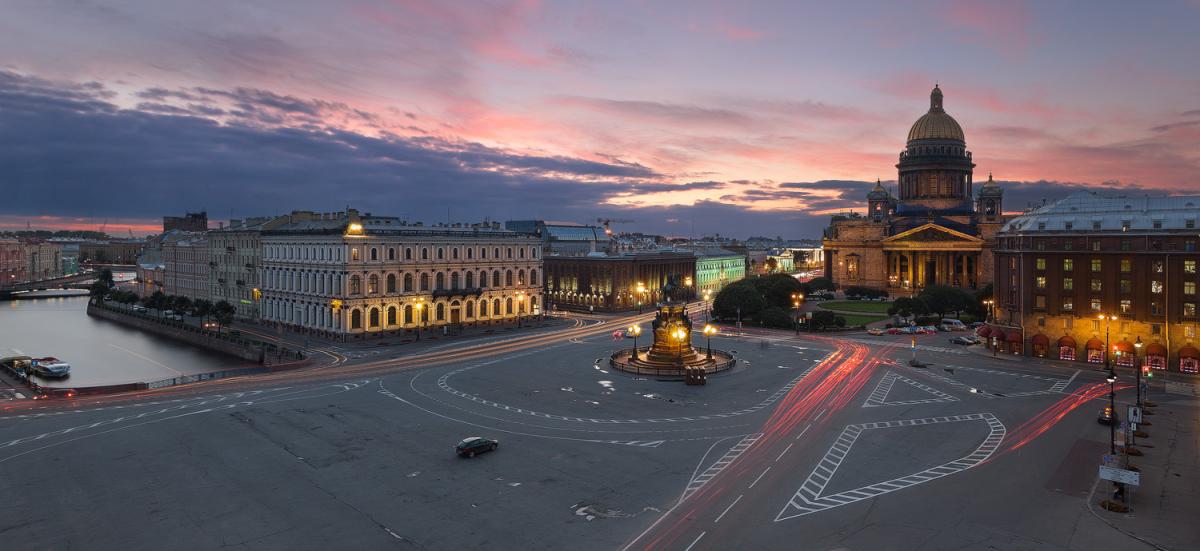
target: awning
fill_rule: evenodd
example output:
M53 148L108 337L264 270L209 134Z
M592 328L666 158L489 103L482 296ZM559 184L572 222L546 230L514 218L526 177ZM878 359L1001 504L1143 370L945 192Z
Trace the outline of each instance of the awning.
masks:
M1004 342L1005 338L1005 334L1004 331L998 328L992 328L990 336L998 342Z
M1022 337L1020 332L1015 330L1008 333L1006 338L1007 342L1012 343L1022 343Z
M1048 347L1049 343L1048 337L1045 335L1040 333L1032 336L1031 342L1033 346L1037 346Z
M1114 344L1114 348L1124 354L1130 354L1134 353L1135 349L1132 343L1130 343L1127 341L1121 341Z
M1151 356L1160 356L1165 357L1168 355L1168 351L1166 347L1160 343L1151 343L1146 348L1146 355Z
M1179 354L1180 358L1187 358L1200 359L1200 350L1197 350L1194 346L1188 345L1179 350Z
M1063 337L1058 340L1058 346L1060 347L1077 348L1077 344L1075 339L1069 335Z
M1084 347L1089 350L1104 350L1104 342L1096 338L1092 338L1087 341Z
M992 331L991 327L986 325L982 325L976 330L976 334L981 337L987 338L991 335Z

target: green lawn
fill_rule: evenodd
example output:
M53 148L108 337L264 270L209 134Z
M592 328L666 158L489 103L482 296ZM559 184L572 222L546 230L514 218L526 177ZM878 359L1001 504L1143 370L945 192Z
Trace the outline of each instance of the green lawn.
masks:
M818 303L819 307L824 309L851 312L857 312L886 315L888 309L892 304L892 302L858 301L830 301Z
M845 319L847 327L853 327L887 319L887 316L876 316L849 314L837 314L841 317Z

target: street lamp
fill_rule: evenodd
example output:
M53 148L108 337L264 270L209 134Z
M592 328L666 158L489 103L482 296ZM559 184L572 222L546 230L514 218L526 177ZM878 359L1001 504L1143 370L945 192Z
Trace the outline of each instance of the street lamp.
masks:
M678 343L678 352L677 356L681 364L682 362L682 357L683 343L685 339L688 336L686 331L681 328L677 328L672 335Z
M1139 335L1134 343L1135 353L1134 365L1136 382L1136 404L1139 409L1142 407L1141 390L1141 376L1140 353L1143 343Z
M705 306L706 324L709 323L709 311L710 307L708 303L711 297L711 290L706 289L703 293L704 303L705 301Z
M986 299L982 301L988 308L985 318L985 322L991 323L993 319L993 306L995 302L994 299Z
M1098 318L1101 320L1106 322L1105 326L1106 332L1105 349L1104 351L1105 367L1110 373L1114 372L1110 362L1110 337L1111 321L1115 321L1118 317L1115 315L1111 315L1099 314Z
M518 321L518 328L522 328L522 318L524 306L525 296L524 290L517 293L518 305L517 317Z
M634 344L632 354L632 360L638 360L637 337L640 335L641 331L640 325L635 324L629 327L628 329L634 340Z
M1115 437L1116 419L1117 419L1115 407L1115 382L1117 379L1116 374L1110 371L1106 379L1110 386L1110 410L1112 417L1110 424L1110 453L1115 455Z
M416 340L419 341L421 337L422 316L424 305L424 300L422 297L415 306L417 314Z
M712 360L711 336L717 333L717 329L713 326L709 324L706 324L703 329L703 332L706 337L707 343L707 359Z

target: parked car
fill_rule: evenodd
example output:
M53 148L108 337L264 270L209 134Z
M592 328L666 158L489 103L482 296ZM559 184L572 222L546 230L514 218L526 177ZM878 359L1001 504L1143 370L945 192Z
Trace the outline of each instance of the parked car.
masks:
M942 320L938 328L943 331L967 331L967 326L959 320L946 318Z
M867 328L867 333L871 335L882 335L886 333L883 329L875 328L869 328L868 330Z
M69 376L71 368L70 364L53 357L45 357L32 360L32 369L34 373L43 378L64 378Z
M1098 423L1105 425L1110 425L1117 424L1119 421L1112 407L1108 406L1104 406L1097 418Z
M949 338L949 342L953 344L964 345L972 345L978 343L975 339L965 336L957 336Z
M138 312L143 312L143 313L147 311L147 307L140 305L134 305L132 308L133 311Z
M465 438L456 445L456 453L461 457L473 458L476 454L488 451L496 451L499 441L476 436Z

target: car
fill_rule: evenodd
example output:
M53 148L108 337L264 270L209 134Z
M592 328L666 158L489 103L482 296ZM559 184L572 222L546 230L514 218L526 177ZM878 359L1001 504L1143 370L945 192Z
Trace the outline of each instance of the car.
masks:
M1111 406L1105 406L1100 412L1097 419L1098 423L1105 425L1113 425L1119 423L1117 416Z
M170 319L176 321L183 321L184 319L182 315L176 314L174 314L167 317Z
M43 378L64 378L69 376L71 368L70 364L53 357L32 359L32 369L34 373Z
M499 443L497 440L474 436L463 439L457 444L455 449L458 456L471 458L480 453L496 450Z
M963 336L950 337L949 342L953 344L966 345L970 345L977 344L975 340L971 338Z
M886 333L883 329L875 328L869 328L868 330L867 328L867 333L871 335L882 335Z
M41 387L37 389L32 397L33 400L44 400L54 398L73 398L77 395L77 391L74 389L62 388L55 388Z
M133 311L138 312L146 312L147 310L148 309L144 306L140 305L134 305L132 308Z

